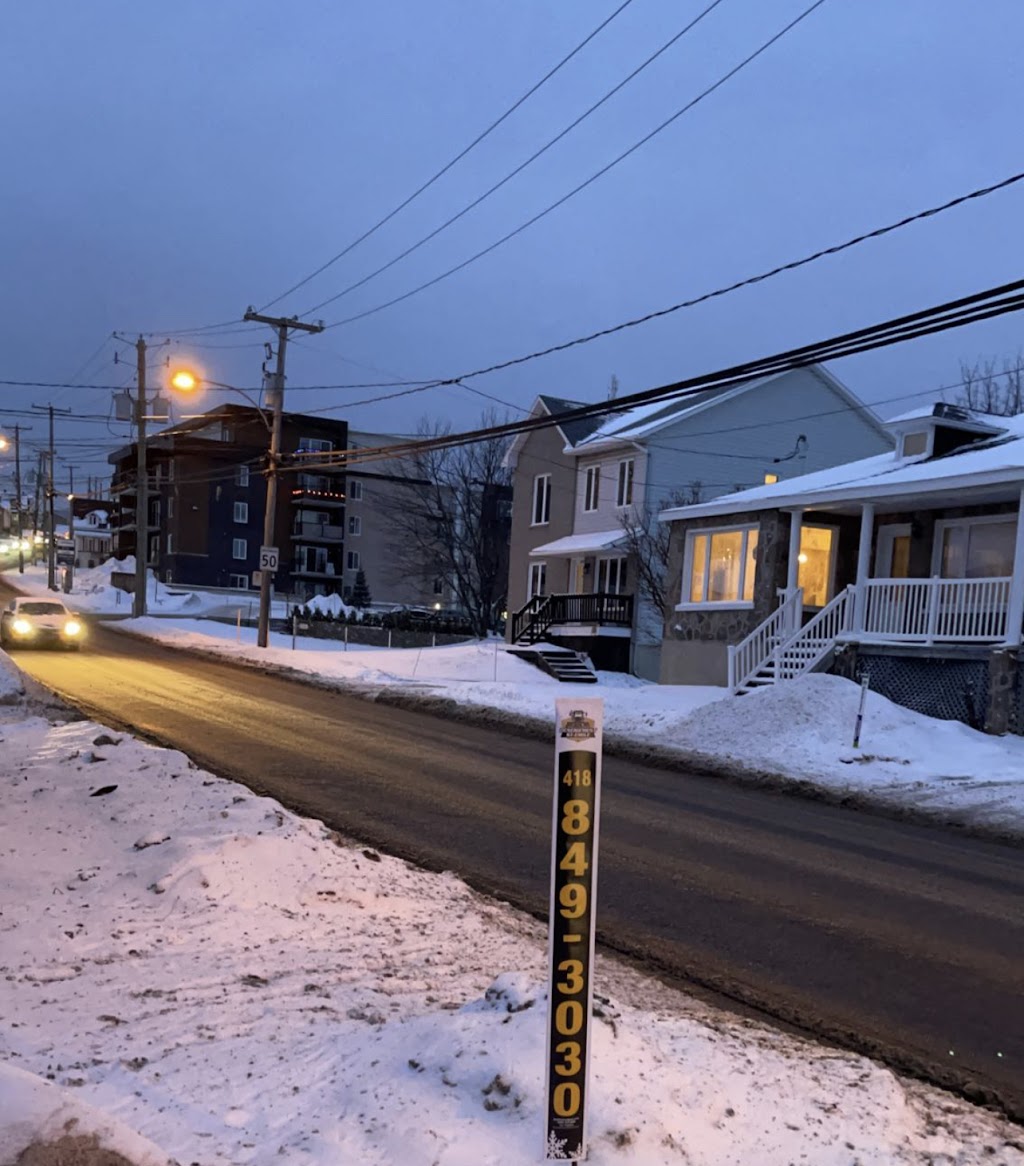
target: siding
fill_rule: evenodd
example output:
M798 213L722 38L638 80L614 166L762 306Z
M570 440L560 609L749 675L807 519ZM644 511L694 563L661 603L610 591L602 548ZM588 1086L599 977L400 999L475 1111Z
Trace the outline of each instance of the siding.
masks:
M521 447L513 475L513 499L507 599L509 613L519 610L526 601L530 550L573 533L576 470L574 457L563 452L566 441L556 426L531 432ZM540 526L532 526L533 482L536 475L549 473L551 477L550 523ZM549 592L565 592L568 588L568 559L550 559L548 563L547 586Z
M574 533L580 534L620 529L626 509L616 507L619 462L630 458L634 460L634 476L633 493L634 505L643 501L645 488L647 457L644 451L628 445L619 450L586 456L581 455L577 461ZM594 511L584 511L587 468L598 465L601 473L598 508Z

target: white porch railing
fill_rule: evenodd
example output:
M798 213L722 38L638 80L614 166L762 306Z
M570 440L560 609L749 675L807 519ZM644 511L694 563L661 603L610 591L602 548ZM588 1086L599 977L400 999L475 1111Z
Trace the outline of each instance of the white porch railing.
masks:
M855 634L884 641L928 643L937 642L976 642L999 641L1006 639L1011 580L1008 576L976 579L870 579L865 582L866 591L862 624Z
M745 686L760 671L779 645L799 627L802 613L802 589L796 589L782 601L773 613L738 644L728 646L728 682L730 691L734 693Z

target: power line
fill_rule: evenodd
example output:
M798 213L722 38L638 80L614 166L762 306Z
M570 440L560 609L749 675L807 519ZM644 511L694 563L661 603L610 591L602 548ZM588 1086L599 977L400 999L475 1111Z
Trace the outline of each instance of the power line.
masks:
M383 273L436 237L499 190L570 133L627 85L690 31L724 0L713 0L703 10L616 85L544 145L488 189L436 228L374 271L300 314L306 316L347 295Z
M610 401L587 405L548 417L532 418L419 442L358 452L357 458L340 454L342 461L322 458L319 462L302 461L294 468L311 469L382 457L395 456L487 440L499 439L588 417L600 416L642 404L679 399L716 389L734 387L753 379L900 343L1024 309L1024 280L1019 280L952 301L785 352Z
M475 262L517 236L567 202L613 169L726 83L823 4L826 0L815 0L812 4L730 70L642 138L560 198L490 245L430 280L403 294L367 310L328 325L332 328L351 323L377 313L406 300L433 286Z
M625 0L614 11L511 106L445 165L396 207L344 248L310 274L279 295L262 306L258 311L263 312L307 284L350 252L392 219L434 184L495 130L570 61L633 1Z

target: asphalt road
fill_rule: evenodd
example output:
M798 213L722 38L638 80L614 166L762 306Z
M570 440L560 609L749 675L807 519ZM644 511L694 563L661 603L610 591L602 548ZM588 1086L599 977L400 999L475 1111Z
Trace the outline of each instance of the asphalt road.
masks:
M723 997L999 1105L1024 1122L1024 850L759 790L747 789L683 770L672 772L605 758L598 923L602 941L665 975ZM476 886L543 915L547 907L552 745L343 695L185 655L98 626L81 654L20 652L20 667L100 721L137 730L185 751L198 762L378 847L433 868L454 870Z

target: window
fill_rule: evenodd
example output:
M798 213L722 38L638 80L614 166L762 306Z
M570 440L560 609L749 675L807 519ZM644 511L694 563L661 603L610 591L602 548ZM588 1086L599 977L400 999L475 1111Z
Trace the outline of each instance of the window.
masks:
M174 537L173 533L169 533L166 537L166 551L168 555L174 553Z
M247 557L247 539L235 538L232 545L232 555L235 560L245 560Z
M359 552L353 551L348 551L346 557L346 566L348 570L358 570L360 567L360 556Z
M616 505L620 507L631 505L633 499L634 459L626 459L619 462Z
M363 496L363 483L358 480L348 481L347 488L347 495L350 500L354 501L361 500Z
M444 594L444 579L441 577L435 577L433 584L433 594L436 596L440 596Z
M237 589L242 589L247 590L249 587L249 577L244 574L237 574L233 573L229 575L229 587Z
M803 604L808 607L824 607L832 597L836 535L836 528L805 525L801 527L798 560L797 585L803 589Z
M533 504L531 525L544 525L550 521L550 508L551 474L535 475L533 487Z
M939 560L934 569L944 578L980 578L1007 577L1012 576L1016 537L1017 516L982 518L942 521L936 524L936 552Z
M928 453L930 432L925 430L904 434L902 438L901 456L908 457Z
M597 592L605 594L622 594L626 592L627 584L627 559L623 557L599 559L597 565Z
M236 501L234 504L234 521L237 523L248 523L248 503Z
M600 466L590 466L586 471L584 501L584 511L594 511L598 509L599 500Z
M350 516L348 520L348 535L357 536L361 535L361 516Z
M238 465L235 470L235 485L242 487L249 487L250 469L249 465Z
M298 452L328 452L333 450L333 442L327 439L304 437L299 439L298 446Z
M759 527L751 526L721 530L695 532L688 535L683 594L683 604L752 604L755 573L755 555L758 539Z
M772 472L766 472L764 475L764 484L776 484L779 480L779 474Z
M169 519L173 518L174 512L174 504L175 500L173 495L169 495L167 498L166 517Z
M528 599L546 594L546 562L534 562L529 565L528 590Z

